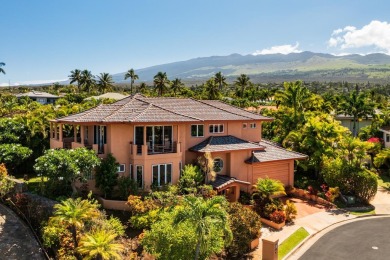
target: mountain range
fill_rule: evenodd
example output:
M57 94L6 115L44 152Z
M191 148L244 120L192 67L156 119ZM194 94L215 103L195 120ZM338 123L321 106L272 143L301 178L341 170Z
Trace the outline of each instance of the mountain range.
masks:
M151 82L155 74L160 71L167 73L169 79L180 78L187 83L200 83L211 77L216 73L220 71L224 74L228 81L232 81L241 74L248 74L253 82L280 82L288 80L327 81L374 82L382 83L390 81L390 56L385 54L379 53L364 55L354 54L342 56L337 56L330 54L307 52L284 54L252 55L233 54L226 56L216 56L196 58L188 60L158 65L136 70L135 72L140 76L138 82L142 81ZM116 83L120 83L124 82L124 76L125 72L112 75Z

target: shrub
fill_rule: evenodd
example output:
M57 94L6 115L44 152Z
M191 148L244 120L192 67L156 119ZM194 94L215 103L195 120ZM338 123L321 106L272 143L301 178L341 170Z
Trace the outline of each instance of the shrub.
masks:
M333 203L336 198L339 197L340 193L340 192L338 187L333 187L329 188L327 192L326 191L325 195L328 201Z
M5 163L8 169L12 170L13 175L15 173L15 169L18 167L25 161L30 157L33 152L32 150L19 144L0 144L0 161L1 163Z
M190 165L185 165L178 183L178 186L181 193L184 194L192 193L196 188L202 184L204 177L199 167L198 166Z
M283 211L278 210L270 214L270 220L278 224L283 223L286 219L286 215L284 211Z
M265 218L267 218L269 219L271 214L274 212L279 210L279 211L283 210L283 203L278 199L274 200L273 201L266 204L264 206L260 212L260 215Z
M288 222L292 222L294 218L295 220L297 213L296 205L288 200L287 199L286 204L284 207L284 211L286 216L286 221Z
M137 184L135 180L130 178L130 177L121 176L118 180L118 183L119 195L121 199L127 199L130 194L136 194L138 190Z
M0 199L3 199L4 196L11 191L14 186L14 183L9 179L8 178L8 174L7 169L4 164L0 164Z
M226 250L229 258L240 258L250 251L249 250L248 246L250 242L260 236L261 221L259 215L254 211L244 207L239 203L231 203L229 206L227 211L229 215L230 223L230 227L232 231L233 235L233 239L232 244L228 246Z
M96 184L95 186L100 189L103 193L105 198L110 197L112 193L113 189L117 184L118 172L117 174L119 164L116 160L114 156L112 154L108 154L107 156L102 162L97 170L96 179Z
M278 180L267 178L259 178L256 183L257 184L253 185L254 193L258 195L259 195L262 200L271 200L271 196L286 195L285 190L283 183Z

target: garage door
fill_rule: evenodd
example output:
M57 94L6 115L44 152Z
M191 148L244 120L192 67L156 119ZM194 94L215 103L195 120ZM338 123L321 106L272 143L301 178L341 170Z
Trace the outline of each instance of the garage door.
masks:
M253 166L253 183L256 183L258 178L264 178L267 176L272 179L276 179L280 180L283 184L288 185L289 183L289 162L283 162L279 163L263 163L256 165Z

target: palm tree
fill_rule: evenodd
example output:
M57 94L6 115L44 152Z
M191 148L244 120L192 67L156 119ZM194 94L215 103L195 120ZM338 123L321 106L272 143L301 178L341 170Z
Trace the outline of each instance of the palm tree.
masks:
M0 69L0 73L6 74L3 68L1 68L1 67L6 65L5 64L4 62L0 62Z
M297 120L297 115L298 111L303 111L305 107L309 102L311 95L310 91L305 87L303 86L302 81L298 81L294 82L284 82L284 90L276 93L275 98L278 105L282 105L293 109L294 117L294 122L298 121Z
M244 95L244 93L246 88L250 83L250 79L246 74L242 74L238 77L237 78L235 82L234 82L236 86L240 88L239 96L242 98Z
M196 260L207 251L207 245L206 240L209 239L212 234L212 230L223 230L225 242L228 244L232 241L232 233L229 226L228 215L223 206L227 203L225 198L221 196L216 196L206 200L202 197L186 196L184 199L183 208L180 209L174 220L175 225L182 222L188 222L188 224L194 226L197 234L197 240L194 259Z
M81 74L81 70L77 69L74 70L70 72L72 73L68 76L70 80L70 84L72 84L76 82L77 84L78 90L80 94L81 90L81 77L82 79Z
M177 78L175 78L172 82L171 88L174 93L174 96L176 96L176 92L181 91L181 90L184 85L181 81L181 79Z
M210 78L205 84L204 87L207 94L207 98L210 100L214 100L219 99L220 93L218 85L216 83L214 78Z
M158 95L161 96L162 96L165 90L170 86L170 82L168 79L166 72L158 72L154 77L154 84L155 88L158 92Z
M266 200L268 201L272 200L272 196L285 195L285 189L283 183L278 180L267 178L259 178L256 183L257 184L253 185L254 193L260 196L262 200Z
M100 215L98 208L98 204L89 200L81 200L81 198L74 199L70 198L63 201L59 204L57 204L53 207L57 210L54 212L54 216L49 221L53 221L63 225L70 229L75 247L78 247L77 235L78 231L83 228L86 222L91 220L91 219Z
M111 75L108 73L100 73L100 76L98 76L98 80L97 85L99 89L100 92L105 93L108 91L111 91L114 86L114 82Z
M141 93L145 92L148 87L146 83L144 82L143 82L139 85L138 89Z
M131 79L130 84L130 91L132 95L133 91L133 85L135 80L139 79L139 77L135 72L133 69L131 69L126 72L128 73L126 73L124 78L125 80L129 78Z
M94 77L91 72L92 71L84 70L81 73L80 83L83 88L90 93L94 87L95 86L95 82Z
M220 92L221 91L223 90L223 87L226 87L228 85L226 81L226 79L222 74L221 72L217 72L214 77L216 84L218 84Z
M368 115L373 115L374 113L374 104L368 100L364 94L362 93L359 94L358 91L354 91L347 95L342 96L342 100L340 104L338 109L338 113L341 113L345 115L349 115L353 117L353 126L352 133L355 138L357 135L356 123L359 119L360 118L364 117L368 118Z
M123 245L115 241L117 234L103 230L98 230L88 234L87 234L80 239L80 245L78 248L79 253L86 257L82 259L101 259L101 260L105 259L109 260L110 259L118 259L118 260L123 258L120 253L124 250Z

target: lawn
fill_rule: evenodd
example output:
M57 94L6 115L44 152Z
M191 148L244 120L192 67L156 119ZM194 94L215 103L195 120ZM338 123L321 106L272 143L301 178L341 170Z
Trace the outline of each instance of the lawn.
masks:
M310 234L302 227L301 227L286 239L279 247L278 255L278 259L282 259L294 248Z
M26 181L25 182L27 186L28 191L37 192L39 191L42 180L42 178L40 177L33 177ZM44 176L43 182L46 182L47 180L46 176L45 178ZM18 179L23 180L23 178L20 178Z
M359 216L366 215L373 215L375 214L375 210L369 209L368 210L362 211L350 211L349 213L353 215Z

